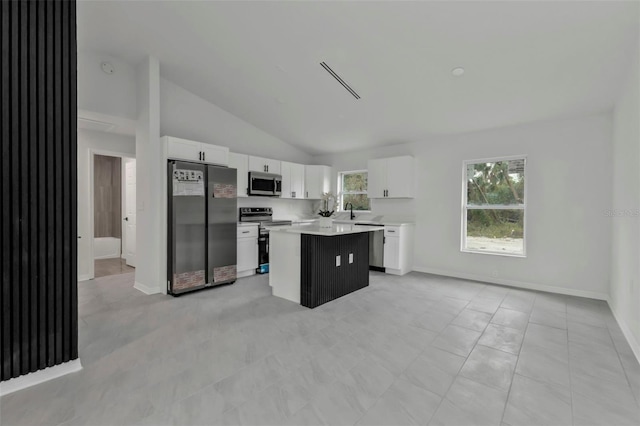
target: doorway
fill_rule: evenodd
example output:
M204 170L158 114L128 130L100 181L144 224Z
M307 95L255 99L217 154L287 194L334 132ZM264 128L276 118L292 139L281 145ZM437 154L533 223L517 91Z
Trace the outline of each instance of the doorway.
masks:
M135 272L135 159L125 158L95 153L93 157L93 216L94 278Z

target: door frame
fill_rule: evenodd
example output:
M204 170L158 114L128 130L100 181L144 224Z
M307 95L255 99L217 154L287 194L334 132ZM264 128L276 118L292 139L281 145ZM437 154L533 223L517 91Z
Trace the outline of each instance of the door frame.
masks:
M94 167L95 155L101 155L105 156L118 157L122 160L127 159L136 159L136 156L129 153L89 148L89 189L88 193L89 209L89 256L90 260L89 279L95 279L95 269L94 246L95 241L94 218L94 200L95 196L94 191ZM121 248L124 244L121 238ZM125 184L125 182L121 182L121 186ZM122 192L120 198L124 198ZM121 203L121 211L123 207L123 203ZM122 165L121 163L121 176L122 174Z

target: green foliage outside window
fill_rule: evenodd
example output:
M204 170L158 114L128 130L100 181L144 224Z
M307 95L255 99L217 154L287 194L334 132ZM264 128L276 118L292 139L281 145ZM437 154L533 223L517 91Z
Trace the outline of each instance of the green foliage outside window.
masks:
M370 210L370 202L367 195L367 171L359 171L357 172L344 172L339 175L341 184L340 191L340 209L345 210L346 203L352 203L354 211L359 210Z
M524 159L468 164L466 184L467 196L467 236L476 237L501 238L523 238L524 230L524 209L477 209L473 206L485 206L489 205L504 206L523 206L525 194Z

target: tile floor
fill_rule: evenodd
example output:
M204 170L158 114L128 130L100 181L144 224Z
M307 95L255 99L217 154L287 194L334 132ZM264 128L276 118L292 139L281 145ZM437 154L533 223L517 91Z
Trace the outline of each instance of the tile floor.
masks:
M124 259L115 258L113 259L98 259L94 261L94 274L95 278L134 272L135 268L127 265Z
M0 401L1 424L125 425L255 424L468 425L640 425L640 368L605 302L520 290L416 273L401 278L372 272L370 287L312 310L271 296L266 275L238 280L236 284L173 298L160 295L146 296L132 289L133 274L117 275L79 283L81 371L4 397Z

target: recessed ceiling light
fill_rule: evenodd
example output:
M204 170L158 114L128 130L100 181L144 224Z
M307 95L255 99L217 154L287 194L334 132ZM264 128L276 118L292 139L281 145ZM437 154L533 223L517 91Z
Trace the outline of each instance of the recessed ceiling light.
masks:
M458 77L462 76L465 72L464 68L460 67L453 68L451 72L453 76Z

